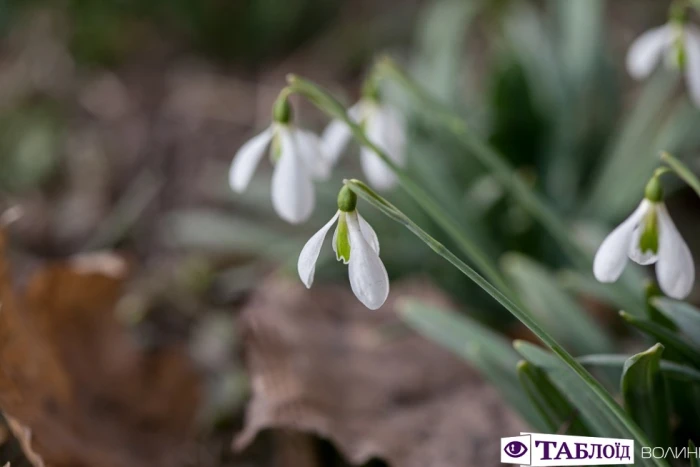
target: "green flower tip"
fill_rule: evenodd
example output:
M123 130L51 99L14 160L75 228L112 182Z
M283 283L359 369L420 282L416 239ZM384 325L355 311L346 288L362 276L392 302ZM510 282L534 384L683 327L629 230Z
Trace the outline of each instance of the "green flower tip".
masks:
M292 120L293 116L293 112L290 103L289 103L287 94L282 92L276 101L273 107L273 120L278 123L287 124Z
M362 97L367 100L377 102L380 100L380 89L378 76L374 73L365 80L363 86L362 93Z
M343 212L351 212L356 209L357 199L357 195L347 186L343 186L339 192L337 200L338 205L338 209Z
M671 22L683 25L687 23L689 19L686 2L684 1L677 1L672 3L669 12L669 19Z
M663 198L663 190L661 182L659 177L655 175L650 179L645 188L645 198L650 201L656 203L660 202Z

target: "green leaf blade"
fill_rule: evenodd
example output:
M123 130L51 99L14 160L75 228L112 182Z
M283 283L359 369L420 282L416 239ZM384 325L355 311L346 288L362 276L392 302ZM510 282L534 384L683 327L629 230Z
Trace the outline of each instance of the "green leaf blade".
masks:
M621 382L621 388L625 408L632 417L649 435L653 443L657 446L670 446L669 417L669 411L666 399L665 383L661 372L660 363L665 346L657 344L649 349L633 356L625 362Z

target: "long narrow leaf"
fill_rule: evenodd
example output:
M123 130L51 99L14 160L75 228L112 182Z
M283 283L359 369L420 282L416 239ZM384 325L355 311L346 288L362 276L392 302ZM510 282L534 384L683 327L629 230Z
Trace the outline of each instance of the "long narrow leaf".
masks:
M568 372L571 386L588 395L590 404L607 418L618 432L624 433L623 437L636 440L638 446L650 446L642 430L633 422L601 384L534 320L515 303L456 256L447 248L428 234L398 209L363 183L356 180L350 180L345 183L353 192L392 219L404 226L438 254L447 260L490 295L528 328L557 355L556 362ZM650 459L642 463L645 465L668 465L661 459Z
M568 399L571 404L577 408L582 418L597 436L626 438L633 435L630 429L630 425L621 419L604 404L600 400L590 386L581 384L577 374L572 368L550 353L538 346L522 341L516 341L514 345L516 349L525 359L544 371L549 377L552 382ZM667 465L663 459L644 459L641 455L641 447L652 445L645 439L635 443L635 457L636 465Z
M515 254L506 255L502 262L504 269L513 282L523 301L547 331L577 354L609 351L613 350L613 345L609 337L590 317L584 309L564 291L558 287L554 278L544 267L521 255Z
M621 389L626 410L633 418L649 435L652 441L658 446L664 446L669 445L670 436L669 427L669 413L666 398L665 386L660 367L661 358L664 348L661 344L656 344L648 350L635 355L625 362L621 380Z
M450 350L475 366L501 393L505 400L511 404L533 428L542 430L547 427L542 418L533 407L528 398L519 388L516 372L516 366L520 358L506 339L466 316L415 300L407 300L398 305L399 316L412 328L421 334Z
M683 180L700 196L700 181L687 166L667 152L663 152L661 157L663 161L667 163L676 173Z
M665 298L652 299L652 304L676 325L687 338L700 349L700 309L686 303Z
M672 331L665 327L647 320L635 317L623 311L619 315L628 323L662 343L669 351L673 350L686 361L700 368L700 349L696 348L680 336Z
M519 361L517 368L518 376L522 387L547 424L547 432L583 436L591 436L591 432L580 419L577 411L561 393L558 388L554 386L545 372L526 361Z
M660 365L661 371L669 378L675 379L680 381L700 383L700 371L688 366L665 360L661 360ZM586 366L601 367L605 367L618 368L621 373L625 362L632 356L628 355L602 354L596 354L583 356L578 358L579 362Z

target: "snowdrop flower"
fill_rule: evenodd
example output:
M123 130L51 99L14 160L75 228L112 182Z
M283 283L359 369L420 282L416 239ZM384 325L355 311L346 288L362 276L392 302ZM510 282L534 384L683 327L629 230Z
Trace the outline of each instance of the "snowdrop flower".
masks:
M348 116L358 124L363 127L369 140L383 150L389 158L399 166L403 166L405 162L405 148L406 138L404 121L400 113L382 101L379 92L375 79L369 79L365 86L362 99L348 110ZM370 185L379 190L388 190L396 184L396 177L393 171L370 148L362 147L360 155L361 165ZM322 135L322 141L327 155L333 164L339 159L351 137L351 131L345 122L336 119L330 123Z
M273 206L278 215L287 222L294 224L300 223L308 219L312 213L315 203L315 195L312 179L326 179L330 174L330 165L323 152L320 139L312 132L298 128L292 122L292 111L285 95L281 96L275 104L272 124L261 133L251 139L240 148L235 156L229 172L229 182L232 189L239 193L246 189L267 147L271 147L270 154L274 167L271 191Z
M382 306L387 298L389 291L389 281L386 269L379 257L379 243L376 234L372 228L356 210L357 196L348 188L343 186L338 197L338 210L331 220L312 236L301 251L298 262L298 273L303 283L310 289L313 282L316 264L321 248L329 230L337 221L337 225L332 241L332 246L338 260L348 265L349 269L349 278L352 290L358 299L368 308L374 310Z
M647 77L651 73L663 56L667 65L677 67L684 71L689 92L695 104L700 106L700 29L693 25L687 24L687 19L684 11L672 12L672 19L665 25L648 30L636 39L631 46L628 52L626 63L628 71L632 77L639 80Z
M663 201L662 189L658 177L654 176L647 185L645 192L645 198L634 212L620 225L608 235L599 248L595 256L593 269L595 277L601 282L614 282L620 277L629 258L641 265L655 264L657 279L661 290L668 296L680 300L685 298L691 291L695 278L694 263L690 251L674 224Z

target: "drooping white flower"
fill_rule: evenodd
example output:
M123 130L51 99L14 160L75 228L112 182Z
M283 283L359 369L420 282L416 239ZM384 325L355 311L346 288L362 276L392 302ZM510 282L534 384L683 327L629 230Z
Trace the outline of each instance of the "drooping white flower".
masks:
M313 283L316 263L324 241L331 227L337 222L337 226L333 235L332 246L338 260L348 265L351 288L356 297L368 308L374 310L382 306L388 297L389 289L389 281L387 272L379 256L379 244L377 236L373 229L355 209L356 197L350 190L344 187L339 198L339 209L329 222L313 235L305 245L300 254L298 262L298 274L308 289Z
M381 101L377 88L373 84L364 93L364 97L348 110L348 116L359 125L363 127L369 140L376 144L393 162L402 167L405 163L405 148L406 140L405 123L401 114L394 108ZM396 184L396 175L370 148L362 147L360 155L361 166L370 185L379 190L388 190ZM331 122L321 136L327 157L334 163L340 158L351 137L351 131L347 124L341 120L336 119Z
M647 196L627 219L608 235L599 248L595 256L593 269L595 277L601 282L615 282L621 275L627 263L628 258L641 265L655 264L657 278L660 288L667 296L681 300L688 296L693 286L695 277L694 262L688 247L675 226L662 200L660 186L655 186L650 190L651 183L659 183L654 177L647 187Z
M648 30L636 39L632 44L628 52L626 62L627 69L632 77L639 80L648 77L663 57L668 66L677 67L685 72L686 82L691 98L696 105L700 106L700 29L684 20L671 20L665 25Z
M272 125L245 143L236 153L229 171L229 184L233 190L240 193L246 189L267 147L271 147L270 154L275 167L273 172L271 192L273 207L280 217L289 223L296 224L307 220L312 213L315 203L315 195L312 179L327 179L330 174L330 164L324 154L320 138L312 132L296 127L291 121L291 110L288 103L284 99L275 105L275 114Z

